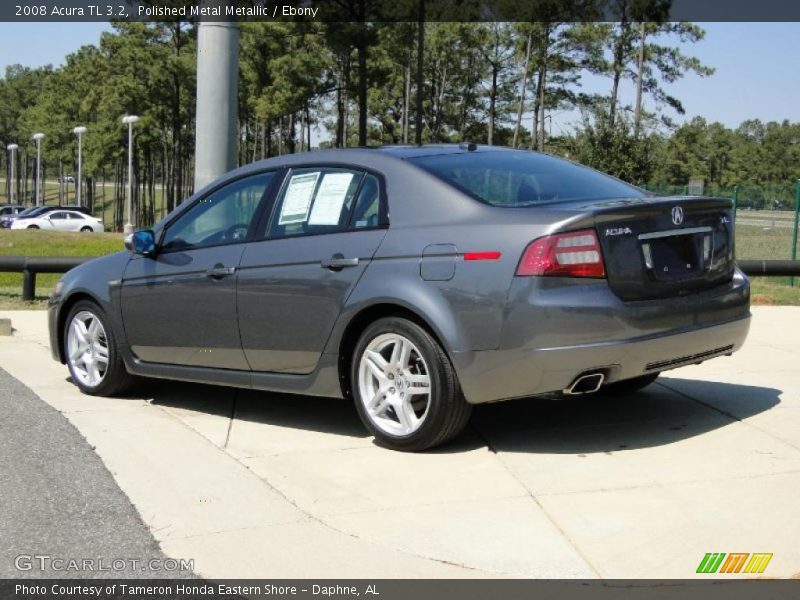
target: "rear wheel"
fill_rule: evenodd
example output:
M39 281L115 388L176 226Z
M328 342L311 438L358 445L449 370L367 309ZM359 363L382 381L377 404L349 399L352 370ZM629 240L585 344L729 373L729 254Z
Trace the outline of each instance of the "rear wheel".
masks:
M73 381L83 393L93 395L108 396L122 392L130 387L134 379L126 370L117 348L114 335L107 317L100 307L93 302L84 300L75 303L65 323L64 339L66 360Z
M39 226L35 225L30 225L26 228L29 229L39 229Z
M93 230L92 228L88 226L85 226L80 229L80 232L84 232L84 233L88 232L92 232Z
M634 378L611 383L603 387L602 390L610 393L622 395L631 394L642 389L655 381L661 373L654 373Z
M392 449L407 451L420 451L442 444L458 435L464 428L471 412L471 407L464 398L457 378L448 357L436 340L422 327L406 319L394 317L377 320L365 330L356 346L351 366L351 381L357 410L364 424L380 443Z

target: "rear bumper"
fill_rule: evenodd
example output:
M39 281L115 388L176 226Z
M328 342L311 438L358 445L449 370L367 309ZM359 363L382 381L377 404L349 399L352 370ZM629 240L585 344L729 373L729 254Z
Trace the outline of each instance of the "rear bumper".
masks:
M737 351L745 341L750 325L749 298L749 282L738 272L732 283L717 289L688 297L639 303L622 303L604 285L566 288L512 290L506 313L506 325L499 348L491 351L457 352L452 356L466 399L473 404L561 392L571 384L578 375L591 371L602 371L609 383L699 362Z
M589 371L603 371L607 382L622 380L698 362L736 351L741 348L749 330L750 315L732 322L655 337L586 345L533 350L488 351L456 354L455 362L466 398L472 404L559 392L569 386L579 374Z

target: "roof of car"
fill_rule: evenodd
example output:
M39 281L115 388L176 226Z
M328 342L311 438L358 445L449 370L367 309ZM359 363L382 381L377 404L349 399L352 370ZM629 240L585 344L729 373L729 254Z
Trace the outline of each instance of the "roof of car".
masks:
M468 154L478 152L513 152L513 149L497 146L482 145L471 143L463 143L459 144L437 144L415 145L397 145L379 146L374 149L402 159L447 154Z

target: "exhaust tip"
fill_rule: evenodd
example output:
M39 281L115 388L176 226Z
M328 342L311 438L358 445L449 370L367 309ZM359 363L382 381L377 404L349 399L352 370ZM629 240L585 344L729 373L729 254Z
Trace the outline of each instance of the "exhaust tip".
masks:
M604 373L600 372L596 372L594 373L589 373L578 376L563 392L568 395L577 395L597 392L602 385L605 379Z

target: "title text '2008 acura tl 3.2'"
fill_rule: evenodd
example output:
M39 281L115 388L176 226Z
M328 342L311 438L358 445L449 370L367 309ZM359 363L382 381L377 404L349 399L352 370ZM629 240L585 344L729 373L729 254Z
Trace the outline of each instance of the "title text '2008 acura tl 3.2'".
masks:
M96 259L67 273L57 286L50 305L49 322L54 357L67 364L73 380L86 394L118 394L136 375L304 394L352 398L364 425L387 447L418 451L450 440L465 427L472 405L527 396L629 391L646 386L665 370L729 354L741 348L749 328L749 283L735 265L731 201L706 198L661 198L584 167L543 154L469 145L322 151L269 159L236 170L191 197L152 230L136 232L127 241L128 251Z

